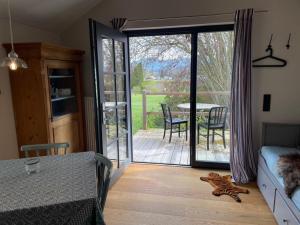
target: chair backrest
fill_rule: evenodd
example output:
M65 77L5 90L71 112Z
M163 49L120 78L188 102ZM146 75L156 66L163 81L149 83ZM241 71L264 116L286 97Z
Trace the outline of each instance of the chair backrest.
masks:
M209 126L214 125L214 126L218 125L222 126L221 125L225 126L227 116L228 108L228 107L223 106L221 107L214 107L210 109L208 123Z
M51 151L53 148L54 154L58 154L60 149L63 150L64 154L66 154L67 150L68 147L69 149L69 144L67 143L54 143L50 144L43 144L25 145L21 146L21 151L24 151L25 153L25 157L29 157L29 152L35 152L35 155L39 157L41 152L46 152L47 155L51 155Z
M111 174L113 165L111 161L106 157L99 153L95 153L96 166L97 184L97 209L100 210L100 215L103 212L106 200L109 187L111 178Z
M163 113L164 119L165 121L168 120L172 121L172 117L170 109L170 107L163 103L161 103L161 105Z

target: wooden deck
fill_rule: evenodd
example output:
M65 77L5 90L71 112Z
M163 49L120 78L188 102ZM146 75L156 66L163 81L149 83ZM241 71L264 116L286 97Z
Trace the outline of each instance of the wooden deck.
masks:
M133 161L138 162L158 163L167 164L190 165L190 153L189 142L185 140L185 133L179 138L177 134L173 134L172 142L170 144L168 141L169 133L167 133L166 137L167 138L163 139L163 129L149 129L147 130L139 130L133 137ZM206 148L206 141L204 137L200 137L200 143L197 147L197 160L202 161L208 161L229 162L229 148L224 149L222 142L220 137L216 136L215 144L210 144L210 148L209 152ZM226 136L227 145L229 143L229 135L227 131Z

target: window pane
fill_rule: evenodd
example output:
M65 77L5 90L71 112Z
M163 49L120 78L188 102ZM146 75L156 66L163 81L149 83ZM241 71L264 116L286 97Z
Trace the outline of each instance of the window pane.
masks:
M122 161L127 159L128 158L127 151L127 136L123 137L120 137L119 140L119 146L120 160Z
M107 144L109 145L112 142L117 138L117 129L116 116L116 112L115 108L114 108L107 106L106 105L104 112L105 119L104 117L107 140Z
M113 170L116 170L118 166L117 158L118 160L117 153L117 141L113 143L107 147L107 157L112 161L113 165Z
M197 115L196 120L197 128L196 132L197 136L196 155L196 160L201 161L224 162L229 162L229 144L230 140L229 133L229 114L227 111L229 106L232 64L233 48L233 34L232 30L227 32L221 32L199 33L198 36L197 63ZM208 127L215 127L215 130Z
M125 75L118 75L116 76L117 88L117 101L120 102L126 102L126 88L125 79Z
M102 40L103 59L103 71L106 72L113 72L113 43L112 39L108 39L104 38Z
M123 42L115 41L115 51L116 67L116 72L122 72L126 71L124 69L124 47Z
M115 76L111 74L104 74L104 90L105 102L108 102L115 103L116 99L115 92L115 80L114 78Z

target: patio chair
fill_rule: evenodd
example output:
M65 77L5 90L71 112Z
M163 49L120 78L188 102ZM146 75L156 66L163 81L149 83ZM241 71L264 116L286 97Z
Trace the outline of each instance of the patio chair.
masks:
M206 121L200 122L199 122L197 127L198 131L198 145L200 142L200 136L202 136L206 137L207 141L207 150L209 150L209 142L210 132L212 129L212 141L214 144L215 135L219 135L223 138L223 142L224 148L226 148L225 135L226 122L228 109L228 108L224 106L222 107L214 107L210 109L208 117ZM208 132L205 134L201 134L201 128L205 128ZM223 134L216 133L217 130L221 130Z
M54 154L59 154L59 150L62 150L64 155L66 154L67 150L68 147L69 149L69 144L67 143L52 143L50 144L41 144L25 145L21 146L21 151L23 151L25 152L25 156L26 158L30 156L29 153L31 152L35 152L36 157L40 156L40 153L44 154L46 151L46 155L48 156L51 155L51 151L52 149L54 150Z
M170 129L170 133L169 142L170 144L172 137L172 133L178 133L179 138L180 136L180 132L186 132L186 139L187 141L188 124L188 120L179 118L173 118L171 112L170 107L169 107L165 104L161 104L162 109L164 118L164 132L163 139L164 139L166 134L166 130ZM181 130L181 124L185 124L185 129L183 130ZM177 127L177 130L173 130L174 127Z
M96 201L97 215L96 217L97 225L105 225L105 222L103 217L103 213L109 188L110 183L113 164L112 163L108 158L96 152L95 156L96 164L97 184L97 199Z

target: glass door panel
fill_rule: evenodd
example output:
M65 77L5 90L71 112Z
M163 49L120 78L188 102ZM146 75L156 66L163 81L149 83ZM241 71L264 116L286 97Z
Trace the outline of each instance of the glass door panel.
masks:
M105 121L106 129L107 145L111 144L112 142L116 141L117 137L118 137L117 132L117 121L116 112L115 108L107 107L104 111L104 116Z
M117 102L120 103L125 103L126 101L126 88L125 90L126 83L125 76L123 75L117 75L116 77L117 93Z
M110 104L111 105L115 106L116 99L115 90L115 76L112 74L104 74L104 92L105 102Z
M109 39L104 37L102 40L102 45L103 71L104 93L103 116L106 132L107 153L107 157L113 161L114 170L118 167L118 130L116 102L117 98L116 93L115 83L114 64L113 39Z
M130 155L128 151L131 142L128 139L129 136L128 131L128 109L127 94L128 76L126 58L125 56L127 41L126 35L122 34L95 21L90 20L91 42L93 56L95 84L96 110L96 125L97 147L98 151L106 156L113 161L114 167L113 177L118 177L121 171L129 161Z
M124 43L119 41L114 41L115 57L116 80L117 105L118 105L117 111L118 109L118 124L119 140L118 138L119 144L119 156L120 161L125 161L128 157L128 147L127 149L128 143L127 144L128 136L127 119L126 119L128 114L127 111L126 78L124 59Z
M183 165L190 165L190 149L189 136L190 118L189 114L190 110L191 70L191 34L180 34L177 33L168 35L164 34L160 35L133 36L129 38L130 46L131 94L133 138L133 161L138 162ZM164 115L162 109L163 105L171 115L173 123L171 125L169 113ZM188 132L184 132L187 128Z
M115 41L115 52L116 72L125 72L124 57L124 46L123 42L117 41Z
M107 151L108 157L112 160L118 161L113 165L118 165L120 160L124 160L128 158L127 149L127 120L126 105L127 107L126 98L126 76L124 64L124 43L120 41L112 40L114 39L103 38L102 41L104 65L103 67L104 79L104 88L105 104L104 102L105 109L104 111L106 123Z
M124 161L128 158L127 145L127 138L126 136L122 137L122 135L119 140L119 144L120 156L120 161Z
M107 154L106 156L112 161L113 165L113 171L116 171L118 168L118 152L116 150L118 149L118 145L116 141L112 143L107 146Z
M118 126L119 132L119 136L123 137L127 135L128 131L127 130L127 124L126 119L127 115L126 108L125 106L121 106L118 108L119 114L118 113L119 117L119 121Z
M230 95L231 75L233 48L233 31L222 31L218 32L212 32L198 33L197 38L197 65L196 116L195 121L196 127L196 150L195 155L196 161L204 163L225 164L229 164L229 143L230 139L229 134L229 105Z
M113 54L113 40L111 39L106 38L102 38L102 42L103 60L103 72L113 72L114 65Z

